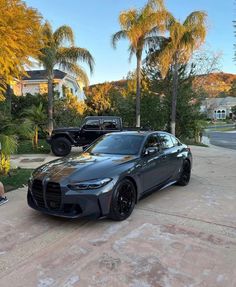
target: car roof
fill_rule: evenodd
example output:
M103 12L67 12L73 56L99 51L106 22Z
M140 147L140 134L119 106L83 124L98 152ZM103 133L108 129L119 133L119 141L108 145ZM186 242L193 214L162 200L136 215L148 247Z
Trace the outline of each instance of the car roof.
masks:
M148 131L144 130L138 130L134 131L124 131L112 133L109 134L114 134L118 135L116 134L127 135L137 135L148 136L152 134L160 133L164 134L162 133L167 134L173 136L173 135L167 132L163 131L154 131L146 130Z
M120 117L116 116L88 116L84 118L87 119L95 119L93 120L102 119L120 119Z

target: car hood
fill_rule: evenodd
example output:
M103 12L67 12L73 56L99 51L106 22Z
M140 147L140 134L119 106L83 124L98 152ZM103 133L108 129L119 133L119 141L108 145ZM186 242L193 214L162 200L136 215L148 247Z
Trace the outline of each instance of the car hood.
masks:
M76 181L80 181L92 179L101 178L112 176L112 172L117 172L117 167L122 172L127 169L127 170L133 166L133 162L138 158L136 156L122 155L106 155L102 154L92 155L89 153L84 152L77 156L63 158L49 163L44 165L39 168L33 173L33 177L42 180L46 178L51 181L60 182L64 180L72 182Z

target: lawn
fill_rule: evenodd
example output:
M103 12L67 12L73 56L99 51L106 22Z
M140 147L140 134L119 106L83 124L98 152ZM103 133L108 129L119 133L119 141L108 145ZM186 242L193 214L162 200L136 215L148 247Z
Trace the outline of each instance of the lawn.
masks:
M5 176L0 175L0 181L4 184L5 190L6 192L22 187L27 184L29 178L32 172L32 169L23 169L19 168L17 169L11 170L9 175Z
M46 140L40 139L39 141L38 148L33 148L32 145L32 141L28 140L23 140L19 141L18 145L17 154L46 154L50 153L50 147Z

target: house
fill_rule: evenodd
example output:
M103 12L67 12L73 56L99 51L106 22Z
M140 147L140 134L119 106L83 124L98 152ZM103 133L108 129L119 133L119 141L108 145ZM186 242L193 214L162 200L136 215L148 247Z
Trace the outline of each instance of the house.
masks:
M232 118L232 112L231 108L234 106L236 106L236 97L226 97L224 98L206 98L202 103L200 108L201 112L207 115L207 118L214 120L230 118Z
M16 82L13 86L13 90L14 94L19 96L23 95L24 96L29 93L30 94L43 94L48 92L47 77L45 70L34 70L30 71L26 71L29 76L24 76L21 80ZM61 98L63 95L63 91L64 87L68 88L72 94L76 95L78 99L83 101L85 97L83 91L75 77L72 76L67 73L57 69L54 69L54 78L53 82L54 84L54 91L58 93Z

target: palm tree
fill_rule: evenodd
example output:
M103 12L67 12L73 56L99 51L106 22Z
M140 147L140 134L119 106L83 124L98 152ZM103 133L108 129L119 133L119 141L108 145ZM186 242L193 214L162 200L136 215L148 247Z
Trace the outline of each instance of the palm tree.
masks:
M17 138L15 134L16 127L8 116L1 113L0 116L0 120L1 124L0 129L0 174L4 174L4 175L8 174L8 173L10 169L10 154L14 153L16 151L17 147Z
M46 120L46 116L44 108L42 103L41 103L37 106L33 105L32 107L28 108L23 111L22 116L26 116L29 121L28 123L32 128L33 126L34 131L32 139L32 143L34 148L37 148L38 146L38 133L40 128L41 130L44 126L45 127Z
M119 23L121 27L121 30L112 36L112 44L115 49L118 41L122 39L128 39L130 43L129 51L131 60L132 55L135 54L137 59L136 76L136 127L140 127L140 110L141 88L141 66L142 56L144 48L153 45L154 41L160 39L157 37L158 33L165 31L166 27L166 20L169 14L164 7L163 0L149 0L147 4L143 8L139 10L135 9L131 9L126 11L121 12L119 16Z
M165 78L170 68L173 74L172 100L171 119L171 131L175 136L176 116L176 112L178 88L179 83L178 78L178 72L181 64L186 64L190 59L194 51L200 47L204 43L206 36L206 21L207 13L200 11L195 11L190 14L182 24L172 16L168 29L170 34L169 38L162 42L160 49L155 52L157 57L156 58L162 74Z
M90 52L86 49L74 46L74 35L72 29L68 26L60 26L57 30L53 32L51 25L47 22L43 27L44 44L44 48L41 49L41 54L39 57L39 61L43 66L46 71L47 75L48 83L48 111L49 123L48 130L51 135L53 128L53 81L54 77L53 72L55 66L58 66L65 70L74 74L86 85L88 84L88 78L86 73L80 65L78 65L78 61L82 61L89 65L90 71L92 73L94 65L94 60ZM65 41L67 41L69 45L65 46Z

